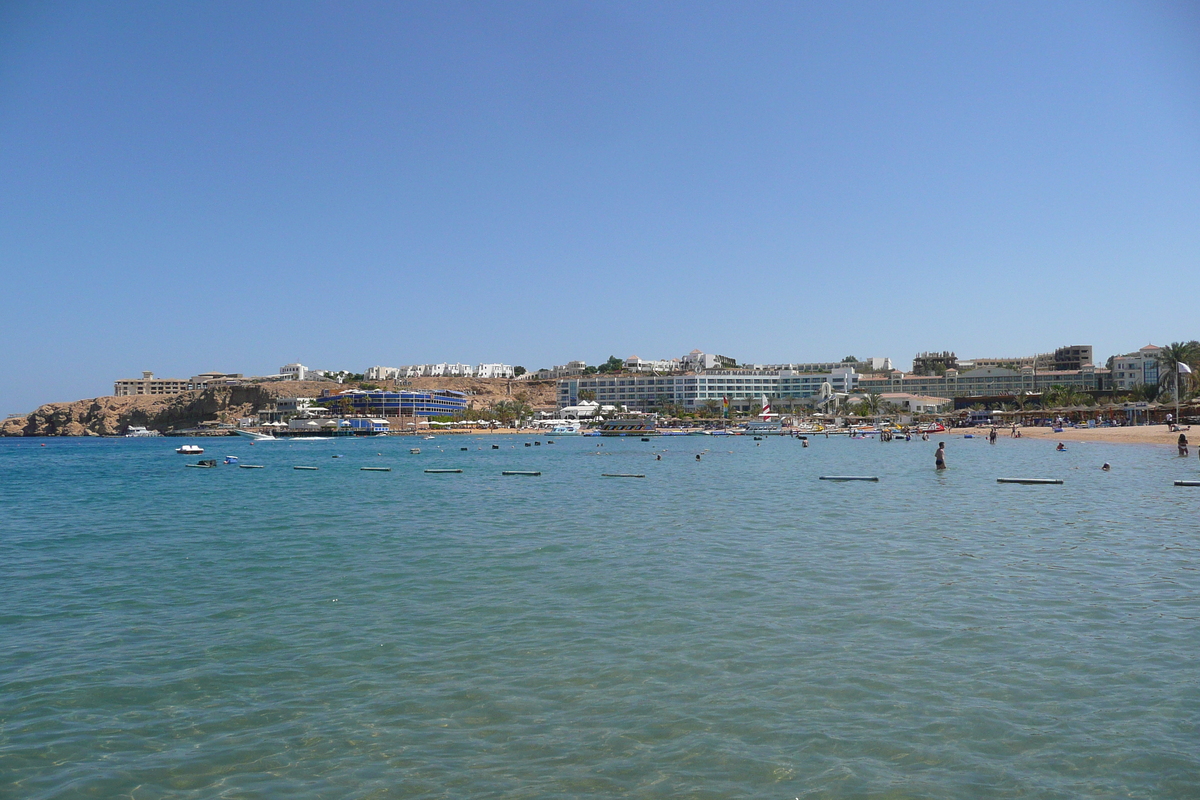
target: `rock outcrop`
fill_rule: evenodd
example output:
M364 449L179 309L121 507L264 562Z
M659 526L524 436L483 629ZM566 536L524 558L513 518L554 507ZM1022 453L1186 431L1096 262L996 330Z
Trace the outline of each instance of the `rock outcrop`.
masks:
M11 418L0 424L0 436L123 436L131 426L142 426L162 432L196 427L203 422L234 422L239 418L252 416L281 397L318 397L323 390L349 388L325 382L270 382L206 389L165 396L103 397L72 402L46 404L24 417ZM553 407L555 390L553 381L511 381L500 379L426 379L413 381L417 389L452 389L468 392L471 407L485 408L500 400L518 396L526 397L534 407Z

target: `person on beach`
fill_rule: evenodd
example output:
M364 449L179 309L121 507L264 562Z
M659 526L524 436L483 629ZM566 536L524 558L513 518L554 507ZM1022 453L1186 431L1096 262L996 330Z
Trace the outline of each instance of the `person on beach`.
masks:
M1184 433L1180 433L1177 444L1179 456L1186 457L1189 455L1188 446L1188 439Z
M935 453L935 470L939 471L946 469L945 456L945 443L940 441L938 447Z

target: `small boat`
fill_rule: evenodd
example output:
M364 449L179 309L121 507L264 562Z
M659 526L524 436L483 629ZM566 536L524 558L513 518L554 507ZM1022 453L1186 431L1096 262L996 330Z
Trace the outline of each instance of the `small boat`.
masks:
M201 447L196 445L183 445L175 450L176 454L193 455L203 454L205 450Z
M561 425L555 425L550 432L553 435L578 435L581 430L581 426L577 424L565 424Z
M422 438L425 440L433 440L435 437L432 435L428 435Z
M239 460L237 456L226 456L224 459L224 463L228 465L231 464L238 464Z
M202 460L194 464L187 464L186 467L193 468L214 468L218 465L215 459L210 459L208 460Z

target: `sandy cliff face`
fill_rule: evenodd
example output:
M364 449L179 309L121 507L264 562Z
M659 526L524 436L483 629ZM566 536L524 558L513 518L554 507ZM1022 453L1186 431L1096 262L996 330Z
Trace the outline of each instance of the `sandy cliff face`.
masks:
M102 397L72 402L45 404L27 416L9 419L0 424L0 436L107 436L124 435L130 426L143 426L158 431L194 427L204 421L232 421L253 415L279 397L318 396L323 390L347 388L326 382L272 382L188 392L172 396ZM471 406L481 409L501 400L523 395L534 408L554 406L555 382L535 382L475 379L446 379L426 378L413 381L415 389L451 389L467 392Z

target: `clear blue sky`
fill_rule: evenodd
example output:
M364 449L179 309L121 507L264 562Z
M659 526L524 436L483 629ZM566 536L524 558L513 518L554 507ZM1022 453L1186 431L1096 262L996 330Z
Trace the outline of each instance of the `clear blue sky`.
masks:
M568 3L5 3L0 12L0 413L110 392L113 379L149 371L182 378L207 370L271 373L287 361L345 369L435 361L504 361L533 369L577 358L674 357L696 348L761 362L889 355L904 366L919 349L953 349L963 356L1016 355L1090 342L1101 356L1200 334L1200 11L1185 3Z

